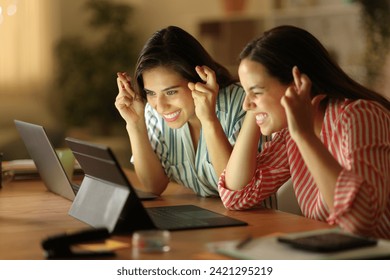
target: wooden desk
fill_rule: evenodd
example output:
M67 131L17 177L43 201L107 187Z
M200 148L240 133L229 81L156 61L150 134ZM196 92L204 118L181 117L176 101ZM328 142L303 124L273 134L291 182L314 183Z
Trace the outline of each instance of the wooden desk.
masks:
M0 259L45 259L44 252L40 245L42 240L49 236L69 231L75 231L88 228L88 226L67 214L72 202L47 191L41 181L14 181L0 189ZM144 201L145 206L156 206L186 204L194 204L247 222L250 226L180 231L171 232L171 248L170 252L158 254L140 254L139 259L227 259L223 256L215 255L207 252L205 245L209 242L236 239L242 239L251 234L256 237L267 235L277 232L293 232L326 228L331 227L325 223L278 211L262 209L243 211L232 211L226 210L219 198L200 198L187 189L176 184L171 184L161 198L151 201ZM130 247L117 251L116 259L131 259L135 258ZM113 238L131 244L131 235ZM133 173L129 172L129 179L137 185L137 181Z

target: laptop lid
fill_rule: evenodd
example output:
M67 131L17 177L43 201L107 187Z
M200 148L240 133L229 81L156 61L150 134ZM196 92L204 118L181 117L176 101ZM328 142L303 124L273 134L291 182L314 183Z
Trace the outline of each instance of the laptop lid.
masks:
M135 190L130 183L110 148L102 145L94 144L74 138L67 137L65 140L68 146L72 151L84 171L85 175L76 198L73 202L69 211L69 215L94 227L98 228L103 227L107 228L109 232L124 233L130 232L141 229L149 229L156 228L146 212Z
M20 136L22 139L29 154L36 166L41 178L48 190L70 200L74 200L75 194L70 181L66 174L64 169L51 143L43 126L18 120L14 120L15 124Z
M149 229L157 229L177 230L247 225L247 223L193 205L184 205L144 208L135 190L127 178L110 148L103 145L98 145L72 138L66 138L65 140L85 172L85 176L77 196L70 209L69 214L74 217L94 227L106 227L110 232L123 233L128 233L136 230Z

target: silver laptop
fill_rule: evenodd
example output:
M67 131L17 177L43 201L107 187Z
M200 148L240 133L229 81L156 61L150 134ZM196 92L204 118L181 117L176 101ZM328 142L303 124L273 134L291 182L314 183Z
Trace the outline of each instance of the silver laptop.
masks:
M30 156L33 160L36 166L41 178L48 190L63 197L73 201L77 192L79 187L77 184L73 184L68 177L51 143L43 126L25 122L18 120L14 120L17 129L23 141Z
M18 120L14 120L17 129L28 151L36 166L41 178L48 190L54 193L73 201L80 188L80 185L73 183L66 173L51 143L43 126ZM157 198L158 196L152 193L151 193L136 189L137 194L141 200L149 200Z

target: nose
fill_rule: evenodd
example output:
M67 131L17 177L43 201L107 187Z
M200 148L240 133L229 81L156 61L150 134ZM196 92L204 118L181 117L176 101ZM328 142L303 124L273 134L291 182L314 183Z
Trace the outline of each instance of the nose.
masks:
M256 106L254 102L253 103L253 98L250 94L246 94L243 104L243 108L245 111L249 111L254 109Z
M163 94L158 94L156 97L156 108L154 109L158 110L163 111L163 110L167 105L166 96Z

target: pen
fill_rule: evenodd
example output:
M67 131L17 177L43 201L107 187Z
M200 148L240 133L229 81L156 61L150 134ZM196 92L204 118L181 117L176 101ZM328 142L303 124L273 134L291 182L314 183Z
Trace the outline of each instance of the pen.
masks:
M236 249L242 249L254 238L251 236L247 236L247 237L237 243L239 244L236 245Z

